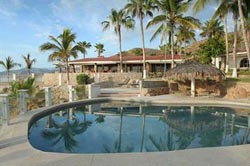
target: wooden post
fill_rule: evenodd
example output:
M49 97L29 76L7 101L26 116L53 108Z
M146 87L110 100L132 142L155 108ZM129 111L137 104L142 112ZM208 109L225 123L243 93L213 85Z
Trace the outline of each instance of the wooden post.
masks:
M191 81L191 97L195 97L195 78L192 78Z

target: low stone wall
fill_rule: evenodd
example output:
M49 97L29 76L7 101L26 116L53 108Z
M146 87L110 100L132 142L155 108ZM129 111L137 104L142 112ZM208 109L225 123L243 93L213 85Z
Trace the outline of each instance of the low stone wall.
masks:
M89 77L96 81L94 82L96 83L107 82L111 82L106 84L108 86L114 85L125 84L129 82L131 80L137 80L142 79L142 75L141 73L129 72L127 73L88 73ZM67 85L67 74L65 73L45 73L43 76L43 86L50 86ZM83 73L69 73L70 77L70 84L74 86L77 85L76 78L77 75Z
M250 83L238 82L228 82L230 83L226 83L227 89L227 93L225 97L227 99L235 99L246 98L250 96Z
M155 96L160 95L169 94L168 82L166 81L140 81L140 95L143 96Z

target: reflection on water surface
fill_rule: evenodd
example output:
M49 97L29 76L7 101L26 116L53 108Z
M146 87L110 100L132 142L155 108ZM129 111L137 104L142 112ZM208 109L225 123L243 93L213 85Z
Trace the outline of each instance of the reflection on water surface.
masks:
M250 116L246 114L244 115L237 114L237 109L217 107L188 107L184 106L180 107L160 106L146 106L138 104L120 103L113 103L111 104L103 103L62 110L47 116L35 122L29 130L29 139L32 146L40 150L50 152L93 153L109 153L132 152L142 152L165 151L206 147L226 146L235 145L246 144L250 143ZM240 112L247 112L247 110L240 110Z

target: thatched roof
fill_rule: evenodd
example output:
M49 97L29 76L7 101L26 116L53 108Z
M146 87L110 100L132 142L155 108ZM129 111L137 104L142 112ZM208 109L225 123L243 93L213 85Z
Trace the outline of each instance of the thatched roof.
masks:
M190 80L194 78L196 79L207 80L212 80L221 81L224 77L224 75L222 71L210 65L198 63L199 62L186 62L186 63L178 65L174 68L167 71L164 77L168 79L181 80Z

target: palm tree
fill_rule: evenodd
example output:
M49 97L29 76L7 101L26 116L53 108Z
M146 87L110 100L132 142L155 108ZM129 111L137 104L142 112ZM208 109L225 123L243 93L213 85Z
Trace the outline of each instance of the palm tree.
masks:
M41 45L40 48L41 51L52 51L52 52L49 56L49 61L54 61L59 59L64 62L66 62L67 81L68 85L70 85L69 70L68 62L70 57L73 56L71 57L77 58L78 47L73 45L75 43L76 35L77 34L72 33L70 29L64 29L62 35L61 33L58 37L50 36L49 35L49 40L50 38L51 42L48 42Z
M215 12L212 18L212 19L216 17L220 17L218 18L223 19L224 25L225 42L226 50L226 60L225 65L226 63L225 69L225 73L228 73L229 65L229 52L228 39L228 35L227 20L227 16L229 12L229 8L228 4L225 0L221 0L221 2L219 6Z
M250 10L250 6L249 8L250 5L249 0L237 0L238 4L239 15L240 17L243 37L244 41L247 54L248 60L250 63L250 52L249 43L250 41L248 41L247 36L246 22L246 18L244 16L242 6L243 6L249 10ZM248 12L247 14L249 14Z
M187 11L190 4L189 1L181 0L175 1L177 0L158 0L157 3L161 13L153 18L149 23L148 22L147 28L155 25L161 24L159 26L151 38L151 41L157 37L160 33L161 35L161 42L165 39L166 35L170 34L171 52L172 61L171 65L172 69L174 66L174 46L175 40L174 42L175 29L177 29L179 25L185 26L192 29L199 28L200 24L199 20L194 18L195 17L187 16L183 16L183 12Z
M97 43L94 47L95 47L97 52L98 52L98 56L99 58L101 56L101 52L102 53L105 51L104 46L105 45L101 43Z
M23 56L24 59L26 64L26 68L28 69L29 76L31 74L30 70L31 70L33 63L37 62L36 61L35 57L34 59L30 59L30 54L27 54L27 56Z
M77 45L78 49L83 55L83 59L85 59L85 55L87 54L87 49L91 47L91 43L89 42L84 41L82 42L78 42Z
M207 21L203 27L202 25L202 32L199 34L203 37L206 37L211 38L216 36L217 35L221 36L222 34L223 36L224 32L223 28L224 28L221 24L220 20L218 19L212 19L208 21Z
M178 31L176 35L176 39L177 41L180 45L181 47L184 43L184 48L185 48L187 43L189 43L193 41L196 41L195 36L195 32L194 30L184 26L180 26Z
M143 61L143 77L145 80L147 76L146 69L146 61L145 48L144 33L143 20L147 15L151 17L153 17L152 9L153 10L157 9L157 7L153 2L152 0L129 0L129 2L126 6L125 4L125 10L131 14L133 18L137 16L139 18L140 24L141 35L142 43Z
M111 13L108 17L108 20L102 22L103 28L103 30L105 30L111 26L111 24L114 28L115 33L118 35L119 50L120 60L120 68L121 74L123 71L122 52L121 35L121 26L124 26L129 29L134 28L134 20L129 16L127 16L124 10L120 10L118 11L114 9L111 9Z
M9 84L9 73L11 69L17 66L21 67L21 64L17 63L16 64L10 56L9 56L5 59L5 63L4 61L0 61L0 65L1 65L6 69L7 73L8 82Z
M236 3L237 3L236 1L232 0L231 3L231 8L230 10L232 11L234 24L234 37L233 52L233 70L232 77L237 77L237 68L236 57L237 51L236 53L237 49L237 45L238 31L238 21L239 15L238 8Z

